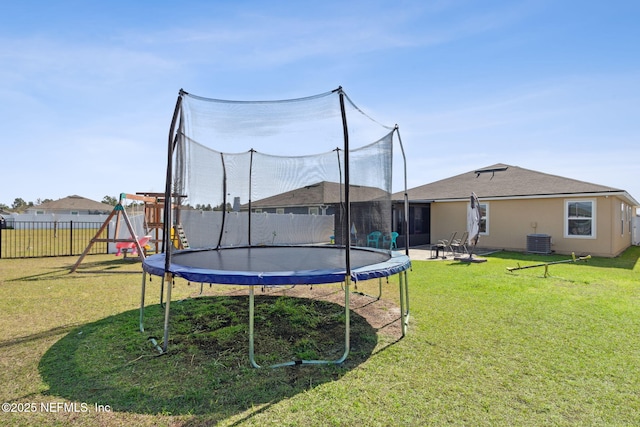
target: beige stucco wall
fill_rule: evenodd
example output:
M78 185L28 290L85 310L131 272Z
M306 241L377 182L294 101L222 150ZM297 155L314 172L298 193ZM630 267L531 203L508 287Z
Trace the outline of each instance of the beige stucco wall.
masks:
M556 253L567 254L574 252L578 255L588 254L607 257L616 256L631 245L630 223L621 209L622 200L616 197L581 197L574 198L523 199L505 200L479 200L488 205L488 234L480 236L478 245L482 247L521 251L526 251L527 234L549 234L552 238L552 248ZM431 206L431 239L433 244L441 239L448 239L453 231L457 231L459 238L466 229L468 202L434 202ZM564 223L565 219L565 200L594 200L596 204L596 227L595 238L587 238L565 237ZM621 234L621 217L625 219L624 232Z

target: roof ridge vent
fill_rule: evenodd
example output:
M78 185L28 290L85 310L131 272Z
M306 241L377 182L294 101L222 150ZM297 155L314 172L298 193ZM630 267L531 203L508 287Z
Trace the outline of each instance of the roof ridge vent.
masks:
M501 172L505 171L509 168L507 167L498 167L500 168L495 168L483 169L475 170L474 173L476 174L476 178L478 178L481 174L486 173L490 173L492 174L491 179L495 176L495 172Z

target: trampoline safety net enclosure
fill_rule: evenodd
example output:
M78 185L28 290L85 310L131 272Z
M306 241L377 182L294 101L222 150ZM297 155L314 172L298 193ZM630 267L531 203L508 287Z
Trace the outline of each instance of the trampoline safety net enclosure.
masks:
M163 351L168 349L170 322L171 287L163 284L175 276L202 283L248 285L250 301L250 362L257 368L253 352L253 287L264 285L295 285L345 282L345 355L336 361L291 361L276 366L305 363L340 363L347 357L349 349L348 298L350 282L400 274L401 313L404 334L408 313L408 302L406 272L410 266L407 247L398 252L392 217L392 168L395 144L404 158L398 126L383 126L363 112L339 88L316 96L278 101L234 101L204 98L180 90L169 134L166 179L162 253L147 257L143 262L143 299L141 303L140 327L143 331L144 289L147 274L162 276L161 300L166 297ZM404 208L396 214L398 219L407 220L406 166Z

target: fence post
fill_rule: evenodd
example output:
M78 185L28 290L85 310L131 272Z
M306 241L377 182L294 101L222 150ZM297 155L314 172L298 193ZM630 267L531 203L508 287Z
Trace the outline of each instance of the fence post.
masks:
M4 228L0 227L0 259L2 259L2 237Z
M71 257L74 253L73 248L73 220L71 220L70 223L70 234L69 232L70 238L69 246L70 250L69 255L71 255Z

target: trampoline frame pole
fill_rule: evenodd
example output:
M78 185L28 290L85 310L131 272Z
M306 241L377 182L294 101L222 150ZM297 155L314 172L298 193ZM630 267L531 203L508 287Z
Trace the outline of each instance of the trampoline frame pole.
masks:
M404 297L401 301L401 306L402 338L406 335L408 327L410 315L409 281L407 272L406 270L400 273L400 284L404 283Z
M139 326L140 332L144 332L144 309L145 299L146 277L146 271L143 271L142 277L141 292L140 312L139 315Z
M261 366L255 362L254 343L254 309L255 303L254 290L254 286L250 284L249 289L249 357L251 365L255 368L261 368Z
M406 335L408 323L409 311L408 281L407 273L404 271L399 274L399 288L400 298L401 324L402 338Z
M408 192L407 188L408 184L407 171L407 164L406 157L402 141L397 123L394 129L397 135L400 148L402 153L404 168L403 166L404 174L404 186L403 207L404 217L402 222L402 226L404 231L405 237L405 255L409 256L409 230L408 226L409 216L409 209Z
M406 270L401 274L404 274L405 280L404 279L405 287L405 297L406 301L405 306L405 324L408 328L409 319L410 315L410 305L409 300L410 302L409 293L409 286L408 273Z
M221 165L223 176L222 182L223 188L223 202L222 206L227 206L227 182L226 165L223 153L220 153ZM218 238L217 248L220 248L223 238L225 232L226 222L226 209L222 209L222 218L221 222L220 231ZM249 217L251 216L250 211L250 204L249 207Z
M169 333L169 328L170 308L172 287L171 284L171 273L165 272L163 279L163 284L165 281L167 282L166 291L165 311L164 326L163 344L162 348L163 352L167 352Z
M350 232L351 222L350 191L350 169L349 136L346 112L345 108L344 93L340 86L339 93L339 101L343 126L344 148L344 175L345 189L344 191L346 231L347 238L345 243L345 266L346 270L345 275L345 350L343 356L335 363L341 363L347 358L350 348L350 305L349 300L351 280L351 236Z
M345 340L344 347L345 349L342 357L334 363L341 363L345 361L350 351L350 290L351 278L348 274L345 278Z

